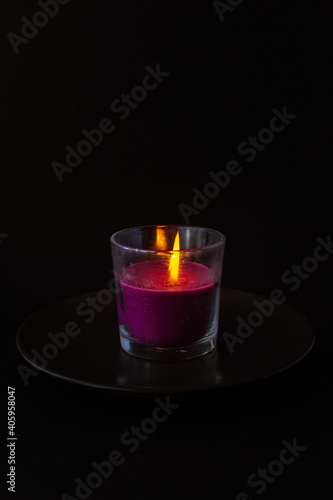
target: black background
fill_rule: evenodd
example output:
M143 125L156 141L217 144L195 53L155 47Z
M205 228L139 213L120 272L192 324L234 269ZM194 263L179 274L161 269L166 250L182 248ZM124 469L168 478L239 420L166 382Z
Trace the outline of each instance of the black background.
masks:
M34 311L61 298L105 287L110 280L111 262L109 236L117 230L135 225L184 223L178 204L192 204L194 186L203 191L210 171L219 172L230 159L238 160L243 170L203 211L191 217L190 223L220 230L227 236L223 286L266 294L282 285L281 276L287 269L313 254L318 235L325 239L331 232L331 125L329 53L330 3L245 0L220 20L212 2L132 2L72 1L59 7L59 13L15 54L7 35L11 31L21 36L23 15L30 19L41 8L33 1L6 0L1 4L2 50L2 136L0 242L2 269L2 337L6 347L1 365L5 375L2 394L6 402L7 385L16 387L17 415L17 499L60 499L64 492L75 496L75 477L84 479L92 471L91 462L105 460L112 449L119 448L120 434L150 416L155 404L152 398L133 397L71 385L40 373L26 388L16 368L23 361L15 347L15 334L21 322ZM317 343L307 359L283 374L245 388L171 399L181 405L134 454L126 453L126 462L89 498L108 499L198 498L235 499L240 491L247 491L251 499L332 499L330 480L332 459L331 426L332 411L330 378L331 314L330 258L294 292L289 292L287 303L305 314L317 330ZM53 161L65 162L67 144L74 148L82 138L82 129L94 129L105 116L112 119L117 128L60 183L51 166ZM294 440L307 449L260 495L246 485L248 476L278 457L283 440ZM147 66L156 67L171 74L123 121L109 110L111 102L141 83ZM270 123L273 108L282 109L298 116L250 163L236 151L240 143ZM6 423L3 419L3 446L5 450Z

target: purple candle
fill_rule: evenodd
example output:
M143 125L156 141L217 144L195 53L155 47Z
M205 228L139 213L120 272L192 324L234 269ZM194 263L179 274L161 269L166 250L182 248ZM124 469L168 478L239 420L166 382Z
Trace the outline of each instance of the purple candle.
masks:
M165 226L143 226L126 229L115 233L111 238L114 272L116 281L120 342L124 351L132 355L152 360L182 360L200 356L212 351L216 346L218 330L220 286L225 239L224 235L214 230L192 226L167 225Z
M214 280L213 273L204 265L192 262L185 262L180 265L176 282L170 280L170 271L168 263L161 261L148 261L134 264L128 267L123 274L120 284L122 293L118 295L118 312L120 323L127 326L133 338L141 342L163 346L180 345L185 345L196 341L203 337L208 326L212 304L212 299L214 288Z

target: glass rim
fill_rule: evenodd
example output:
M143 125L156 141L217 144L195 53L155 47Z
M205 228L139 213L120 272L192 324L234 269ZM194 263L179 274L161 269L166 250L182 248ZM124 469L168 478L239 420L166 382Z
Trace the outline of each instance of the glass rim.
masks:
M225 235L219 231L213 229L200 226L181 224L174 224L158 225L150 224L152 225L135 226L128 228L120 230L111 235L110 240L111 244L123 249L129 250L133 250L137 252L147 253L154 254L172 254L176 252L185 253L195 252L202 251L214 248L221 246L225 243L226 239ZM135 230L142 229L146 229L149 228L191 228L206 231L217 234L220 240L210 245L205 246L197 248L174 250L159 250L141 249L139 248L121 244L116 241L116 237L125 232Z

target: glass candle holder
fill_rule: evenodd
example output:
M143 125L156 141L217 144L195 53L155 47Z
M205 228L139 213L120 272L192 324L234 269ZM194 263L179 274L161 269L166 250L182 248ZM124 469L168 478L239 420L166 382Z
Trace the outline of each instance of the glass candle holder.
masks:
M218 327L221 278L225 243L224 235L215 230L191 226L174 225L156 226L151 225L131 228L119 231L111 236L111 243L116 291L121 347L129 354L153 360L174 360L187 359L203 355L213 350L216 346Z

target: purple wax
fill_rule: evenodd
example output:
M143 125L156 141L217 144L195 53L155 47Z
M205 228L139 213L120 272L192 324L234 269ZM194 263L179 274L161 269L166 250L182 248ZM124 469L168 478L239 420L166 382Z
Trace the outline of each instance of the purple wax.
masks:
M119 323L127 327L129 333L134 339L146 343L161 346L184 345L190 344L202 338L206 333L210 318L210 314L213 308L214 275L206 266L192 262L181 263L178 278L176 283L171 283L169 277L168 262L160 261L148 261L131 265L124 272L120 280L121 293L117 296Z

